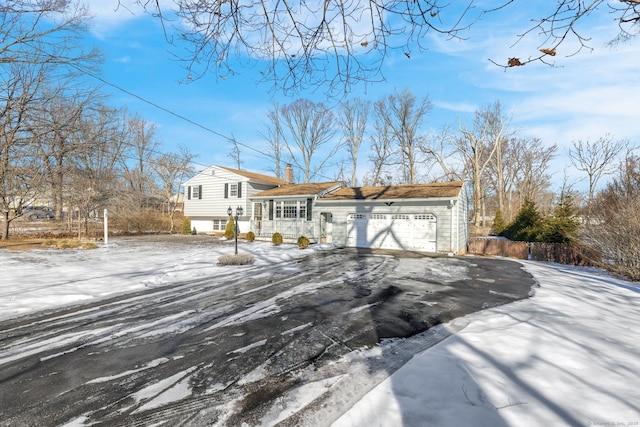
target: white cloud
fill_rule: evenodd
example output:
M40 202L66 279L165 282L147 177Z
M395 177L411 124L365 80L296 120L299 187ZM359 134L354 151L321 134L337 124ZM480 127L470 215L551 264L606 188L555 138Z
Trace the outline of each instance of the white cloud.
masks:
M437 101L433 102L435 108L443 109L448 110L455 112L466 113L473 113L478 110L479 106L471 103L463 102L457 102Z
M127 23L139 17L139 13L136 15L136 10L131 0L125 1L121 1L122 5L120 7L117 0L109 0L111 1L96 2L94 1L87 5L93 18L91 24L91 30L94 35L99 38L103 38L107 34L116 29L120 28Z

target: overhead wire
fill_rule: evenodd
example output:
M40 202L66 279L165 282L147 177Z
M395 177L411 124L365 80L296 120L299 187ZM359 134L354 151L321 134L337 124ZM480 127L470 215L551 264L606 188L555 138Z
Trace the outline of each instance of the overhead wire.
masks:
M142 102L193 125L222 138L228 141L228 142L236 144L253 151L261 155L274 160L274 156L259 150L252 146L238 141L235 137L231 137L212 129L185 116L147 99L131 91L113 83L83 67L76 64L68 64L77 70L113 88L137 99Z
M77 64L69 63L68 65L85 74L115 89L135 98L136 99L188 123L193 125L233 143L241 146L257 153L271 160L276 160L274 156L257 149L247 144L240 142L234 137L230 137L201 124L185 116L147 99L131 91L109 81L95 73ZM191 163L200 166L206 167L211 166L202 164L192 161ZM317 174L317 175L326 179L335 179L322 174Z

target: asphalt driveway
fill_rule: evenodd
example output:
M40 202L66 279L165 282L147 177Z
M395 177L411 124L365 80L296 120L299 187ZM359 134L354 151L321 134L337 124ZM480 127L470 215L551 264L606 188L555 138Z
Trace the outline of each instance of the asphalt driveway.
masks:
M0 349L10 349L11 357L0 358L0 424L14 426L95 425L259 425L269 418L282 425L318 425L320 419L327 423L419 351L445 337L437 334L423 341L405 341L398 338L415 336L441 323L486 308L528 297L536 281L514 261L472 257L430 257L413 253L387 253L342 249L314 252L307 257L266 267L248 267L241 277L220 275L179 282L86 305L0 322ZM317 398L299 408L284 397L303 386L323 380L327 391L319 392ZM273 418L274 406L287 415ZM363 371L354 376L355 358ZM55 351L46 343L56 342Z

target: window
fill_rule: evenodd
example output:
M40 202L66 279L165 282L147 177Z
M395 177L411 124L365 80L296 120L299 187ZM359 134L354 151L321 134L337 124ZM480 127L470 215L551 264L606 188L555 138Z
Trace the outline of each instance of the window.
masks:
M224 231L226 228L227 220L213 220L213 230L216 231Z
M308 216L310 212L309 211L307 205L307 201L305 200L300 201L296 200L287 200L283 201L275 201L274 203L275 219L304 219L309 220Z
M409 220L409 215L401 214L396 214L392 215L392 220L400 219L405 220Z
M299 204L299 218L302 219L307 219L306 209L307 207L306 202L302 202L302 200Z
M418 214L413 217L415 218L413 219L418 220L435 221L436 219L434 215L430 214Z
M241 182L237 182L235 183L225 183L224 186L224 198L226 199L232 197L237 198L241 198L242 196L242 184Z
M298 218L297 213L297 201L284 201L283 204L283 218L291 219L295 219Z
M199 186L189 186L188 189L188 194L187 198L190 199L202 199L202 185L197 185Z

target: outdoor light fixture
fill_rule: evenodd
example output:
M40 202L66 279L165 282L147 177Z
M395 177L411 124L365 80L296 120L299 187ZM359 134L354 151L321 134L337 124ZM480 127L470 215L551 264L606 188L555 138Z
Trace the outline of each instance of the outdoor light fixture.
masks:
M238 253L237 245L239 228L238 225L238 219L243 213L243 208L239 205L236 209L236 213L234 218L235 224L235 255L239 254ZM233 212L233 211L230 205L227 210L228 215L231 216Z

